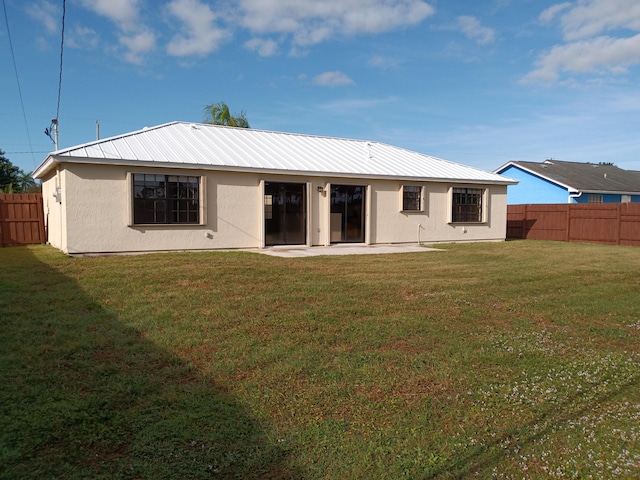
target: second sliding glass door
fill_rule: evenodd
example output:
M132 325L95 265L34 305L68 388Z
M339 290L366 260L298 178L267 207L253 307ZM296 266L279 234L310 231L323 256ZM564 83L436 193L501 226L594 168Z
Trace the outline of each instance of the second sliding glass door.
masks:
M265 244L269 246L278 245L302 245L306 243L306 190L304 184L265 182L264 191Z
M331 185L330 197L331 203L331 216L330 220L331 228L331 243L364 243L365 239L365 200L366 186L338 185Z

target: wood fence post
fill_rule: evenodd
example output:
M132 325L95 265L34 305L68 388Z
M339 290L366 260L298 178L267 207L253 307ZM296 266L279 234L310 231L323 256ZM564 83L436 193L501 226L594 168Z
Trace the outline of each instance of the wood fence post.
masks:
M623 203L621 203L617 205L617 214L616 235L616 244L619 245L621 244L621 224L622 214L621 212Z
M41 194L36 194L38 216L39 220L38 224L39 228L39 234L40 244L45 244L47 240L46 235L44 218L44 214L43 195Z
M0 248L4 247L4 243L3 241L4 237L3 228L4 224L3 209L4 211L3 205L4 203L2 194L0 194Z
M566 215L566 226L565 241L569 242L570 240L570 225L572 204L567 204L565 205Z
M527 229L526 231L527 221L527 204L525 204L524 207L522 223L522 228L521 239L526 239L527 235Z

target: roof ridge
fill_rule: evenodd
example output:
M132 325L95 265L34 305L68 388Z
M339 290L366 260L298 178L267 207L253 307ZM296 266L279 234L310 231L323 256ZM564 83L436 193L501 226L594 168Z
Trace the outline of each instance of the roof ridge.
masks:
M387 145L387 144L375 140L341 137L307 133L293 132L289 132L274 130L250 128L211 124L200 122L196 122L176 121L175 123L181 124L203 126L208 128L210 127L224 129L231 129L240 131L265 133L289 136L307 137L312 138L325 139L341 141L346 141L360 143L374 143L382 145ZM168 127L169 124L163 125ZM402 148L400 147L394 147L395 148ZM393 146L389 144L388 146Z

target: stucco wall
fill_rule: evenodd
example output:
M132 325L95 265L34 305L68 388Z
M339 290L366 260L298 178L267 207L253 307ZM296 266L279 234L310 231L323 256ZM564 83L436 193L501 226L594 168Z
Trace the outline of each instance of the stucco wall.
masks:
M70 213L67 220L67 249L62 249L69 253L208 249L258 247L260 202L258 181L255 175L234 173L206 173L199 171L187 171L188 175L206 175L204 225L179 225L129 226L129 215L131 202L127 181L127 172L174 174L186 174L182 171L149 168L133 169L124 167L78 164L68 164L63 186L66 207Z
M421 241L425 243L490 240L503 240L506 235L506 186L489 186L485 198L486 222L481 224L449 224L451 184L404 182L413 185L423 185L425 193L424 211L417 213L400 212L401 203L400 189L403 182L382 180L364 180L189 170L176 170L67 163L61 166L58 177L62 188L62 203L57 203L54 198L56 173L44 180L45 211L49 213L49 243L68 253L89 253L248 248L262 247L263 205L261 181L308 183L309 205L308 245L325 245L329 243L329 196L326 191L328 184L369 185L367 239L371 243L409 243L418 241L418 228ZM129 226L131 202L127 173L148 173L201 175L205 177L204 225Z
M478 224L469 223L459 224L450 223L450 189L454 184L404 182L406 185L422 185L424 189L424 208L422 212L401 212L400 190L403 182L393 181L378 181L372 183L372 226L371 243L407 243L421 241L425 243L472 241L489 240L504 240L506 233L506 206L507 190L506 186L484 186L487 190L485 196L486 222ZM467 185L476 188L480 186Z
M49 174L42 182L43 205L45 221L45 227L47 235L47 242L51 245L66 252L66 217L64 209L65 204L62 195L56 196L56 188L60 185L65 174L64 169L59 169Z

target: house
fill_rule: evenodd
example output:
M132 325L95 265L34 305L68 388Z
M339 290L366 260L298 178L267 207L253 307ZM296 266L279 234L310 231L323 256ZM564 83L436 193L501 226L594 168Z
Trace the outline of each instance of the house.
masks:
M593 203L619 203L640 202L640 172L624 170L611 164L582 163L553 160L547 160L541 163L517 161L509 162L497 169L494 173L506 175L511 178L519 180L518 184L508 188L508 204Z
M90 253L262 248L280 245L326 246L337 243L385 244L426 242L497 241L506 239L506 187L516 182L502 176L381 143L179 122L174 122L52 152L33 174L41 180L49 243L69 254Z

